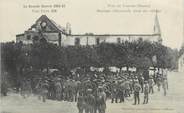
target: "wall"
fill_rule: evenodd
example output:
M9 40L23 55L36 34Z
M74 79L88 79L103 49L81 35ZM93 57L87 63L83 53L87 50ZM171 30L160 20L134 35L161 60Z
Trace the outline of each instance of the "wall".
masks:
M113 43L118 43L118 39L119 37L121 42L124 41L134 41L139 39L140 38L144 39L142 40L147 40L153 42L159 41L158 40L159 36L157 35L142 35L144 36L139 35L135 35L131 36L127 35L70 35L68 36L62 35L61 44L63 46L68 46L68 45L70 46L75 45L75 39L78 38L80 39L80 45L95 45L96 43L96 39L99 38L99 42L102 43L102 42Z
M47 41L48 42L53 43L59 45L59 41L58 43L59 39L59 33L43 33L44 37Z
M184 72L184 53L179 57L178 64L178 71L180 72Z

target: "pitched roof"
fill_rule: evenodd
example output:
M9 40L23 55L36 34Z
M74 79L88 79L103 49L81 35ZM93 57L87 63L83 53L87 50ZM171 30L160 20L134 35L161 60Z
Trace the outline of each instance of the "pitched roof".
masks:
M46 15L42 15L36 22L37 22L41 20L43 20L49 22L54 29L59 32L61 32L65 34L66 32L65 33L65 28L57 24L55 24L57 23L47 17Z

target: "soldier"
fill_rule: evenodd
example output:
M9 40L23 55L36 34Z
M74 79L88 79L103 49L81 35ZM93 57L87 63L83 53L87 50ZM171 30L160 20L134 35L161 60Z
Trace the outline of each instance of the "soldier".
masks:
M62 80L59 78L57 78L57 80L55 84L56 94L56 98L57 100L61 100L62 94L62 86L60 81Z
M76 103L77 99L78 94L79 96L79 90L81 89L79 89L81 82L79 81L75 81L74 94L74 100Z
M25 98L29 95L26 94L28 94L28 90L27 85L28 85L26 79L24 78L23 82L22 80L21 89L21 95L24 99Z
M125 82L121 82L119 91L120 103L123 102L124 102L125 89Z
M140 100L139 93L141 89L141 87L137 80L135 81L133 82L135 82L134 87L134 105L138 104L137 103L137 101L139 105L140 104Z
M97 109L99 112L100 113L105 113L106 105L106 96L105 92L104 92L102 87L100 85L97 92L97 96L96 103Z
M141 92L143 93L144 80L144 77L141 75L139 78L139 83L141 86Z
M68 95L68 83L65 79L65 81L63 81L63 100L66 101L67 101Z
M25 79L24 79L19 83L21 84L20 87L20 94L24 99L25 97L25 91L24 93L25 85Z
M1 95L3 96L7 96L8 89L6 81L1 81Z
M148 98L149 88L148 81L145 81L144 88L144 100L143 104L147 104L148 102Z
M31 81L29 78L26 82L27 92L27 96L29 97L30 96L32 92Z
M88 79L84 81L81 85L84 85L82 86L84 89L84 93L87 93L87 89L92 89L93 88L92 83L90 80L90 78L86 78Z
M128 95L130 98L130 80L128 79L126 79L125 83L124 81L125 87L125 94L126 98Z
M85 104L84 96L82 92L79 92L79 95L77 101L78 99L77 104L77 106L79 113L83 113L83 112L85 108L86 102Z
M41 83L41 93L42 101L45 102L46 102L46 100L48 92L48 82L49 81L45 80Z
M50 99L55 99L56 95L56 89L54 81L55 82L52 78L49 83L49 87L48 92L49 90L49 95L48 95Z
M156 82L158 89L158 91L160 91L161 81L161 77L159 76L157 76Z
M74 80L72 80L72 85L71 83L72 91L72 101L75 101L76 103L77 99L78 87L79 82Z
M130 89L129 93L132 94L134 85L134 82L132 78L128 78L129 80L130 85Z
M118 96L118 85L117 81L113 81L112 85L111 86L111 103L113 103L115 99L115 104L116 102L117 104Z
M162 85L164 92L164 96L166 96L167 92L168 91L166 91L168 86L167 79L165 78L163 78L163 82Z
M93 113L94 112L95 98L92 94L92 89L87 89L87 94L85 98L85 113Z
M41 100L41 83L42 85L41 81L42 83L41 78L39 78L39 80L35 88L36 90L37 96L38 94L38 99Z
M168 71L169 70L165 69L163 71L163 77L165 81L166 85L167 90L168 88L168 83L167 79Z
M154 82L152 77L150 77L148 82L149 84L149 93L152 93L153 95L154 91L153 88Z
M66 91L67 101L72 101L73 96L72 85L71 87L72 81L71 79L70 79L66 81L67 83L67 87L65 88L67 92Z

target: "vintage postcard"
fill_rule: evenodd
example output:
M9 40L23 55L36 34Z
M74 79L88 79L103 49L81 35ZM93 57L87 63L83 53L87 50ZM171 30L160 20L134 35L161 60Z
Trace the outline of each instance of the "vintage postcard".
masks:
M0 71L1 95L0 112L3 113L184 113L184 4L184 0L0 0L0 44L1 48Z

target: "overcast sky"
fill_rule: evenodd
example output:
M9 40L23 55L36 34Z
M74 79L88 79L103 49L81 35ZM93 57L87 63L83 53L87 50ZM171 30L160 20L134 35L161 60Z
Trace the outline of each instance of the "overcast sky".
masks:
M158 14L162 35L163 40L163 44L173 48L180 48L182 43L184 39L184 35L183 23L184 19L183 17L184 13L183 8L183 0L0 0L0 7L0 38L1 42L15 40L15 35L22 33L30 27L42 14L46 14L50 18L60 25L65 27L66 23L69 22L72 27L72 33L76 34L80 34L88 32L91 32L99 34L130 34L132 33L137 34L141 33L142 34L153 34L153 29L155 14L155 12L151 12L149 11L153 9L157 9L160 11ZM23 5L28 5L32 5L51 4L51 5L56 4L64 4L67 6L64 8L59 8L56 13L34 13L31 8L23 8ZM135 9L147 10L148 12L144 13L136 13L118 12L120 13L114 12L97 12L97 10L105 10L103 9L110 10L126 10L128 9L132 11ZM126 5L135 5L140 4L148 6L143 8L121 7L122 8L117 7L113 8L114 7L108 7L108 5L119 5L117 4Z

